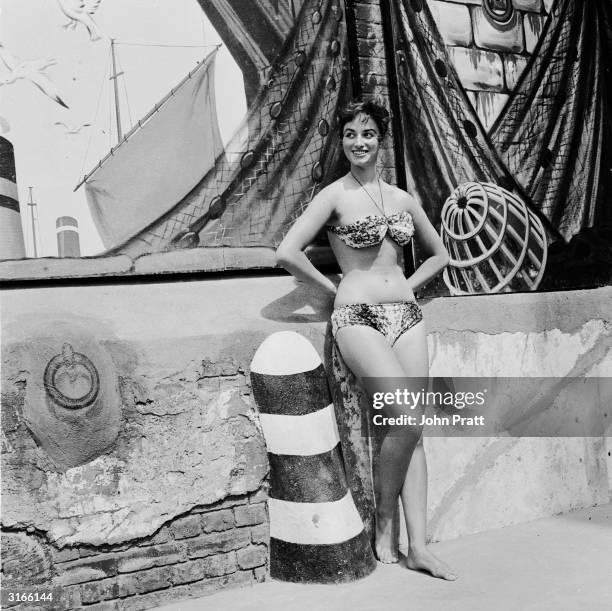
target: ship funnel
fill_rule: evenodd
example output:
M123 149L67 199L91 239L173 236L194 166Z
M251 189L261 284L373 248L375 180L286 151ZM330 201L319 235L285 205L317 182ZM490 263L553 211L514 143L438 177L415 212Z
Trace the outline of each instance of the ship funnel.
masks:
M25 246L21 221L19 201L16 179L15 165L13 145L5 138L0 135L0 260L25 258Z
M75 218L68 216L63 216L56 219L57 246L58 248L58 257L80 257L80 245L78 229L78 223Z

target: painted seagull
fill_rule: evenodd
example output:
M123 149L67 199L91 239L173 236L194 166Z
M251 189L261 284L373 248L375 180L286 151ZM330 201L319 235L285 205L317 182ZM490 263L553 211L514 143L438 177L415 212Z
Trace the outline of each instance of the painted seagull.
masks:
M0 44L0 58L10 71L9 76L0 82L0 85L6 85L11 84L20 79L29 81L35 85L46 95L62 106L68 109L68 107L60 97L56 86L44 72L48 68L57 63L54 59L23 60L19 60L10 53Z
M88 123L77 125L69 125L63 122L58 121L53 124L55 125L59 125L63 126L66 130L67 135L76 135L80 133L82 129L83 129L92 125Z
M86 27L92 41L99 40L102 35L92 16L99 7L101 0L58 0L58 3L63 13L69 18L69 22L62 27L73 29L80 23Z

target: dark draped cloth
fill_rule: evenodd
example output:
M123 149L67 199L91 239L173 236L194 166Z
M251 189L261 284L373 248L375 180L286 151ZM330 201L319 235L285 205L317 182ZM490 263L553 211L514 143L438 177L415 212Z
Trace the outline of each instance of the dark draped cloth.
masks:
M400 0L392 5L396 10L395 21L399 31L399 39L396 43L399 95L408 178L432 218L437 219L444 201L458 184L469 181L492 181L513 188L513 181L500 157L494 149L460 81L427 3L422 0Z
M517 193L541 217L551 234L566 239L594 223L598 206L604 205L600 187L607 178L602 152L610 129L610 108L606 88L606 62L610 57L609 30L610 0L557 0L547 20L541 39L509 100L489 133L482 126L459 79L427 4L421 0L401 0L393 4L399 32L398 76L408 178L432 217L437 220L441 207L453 188L465 181L484 181L496 183Z
M557 0L552 9L547 28L508 104L491 130L491 142L500 153L509 170L528 193L535 204L567 240L584 228L592 226L595 218L598 190L602 169L602 148L605 129L610 123L610 108L605 89L605 64L611 60L605 37L606 12L610 10L610 0Z

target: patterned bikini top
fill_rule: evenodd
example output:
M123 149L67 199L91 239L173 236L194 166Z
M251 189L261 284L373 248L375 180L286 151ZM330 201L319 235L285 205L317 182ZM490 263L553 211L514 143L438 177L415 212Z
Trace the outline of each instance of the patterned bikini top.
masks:
M369 215L352 223L339 226L327 225L327 229L336 235L350 247L359 248L374 246L382 242L387 233L400 246L407 245L414 234L414 226L411 214L407 211L385 215Z

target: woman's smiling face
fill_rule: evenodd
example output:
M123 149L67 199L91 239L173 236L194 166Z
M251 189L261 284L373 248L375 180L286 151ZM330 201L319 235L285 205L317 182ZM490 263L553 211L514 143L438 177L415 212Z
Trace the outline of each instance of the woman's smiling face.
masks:
M374 120L368 115L361 113L352 120L344 125L342 142L343 146L343 150L348 160L353 166L366 167L376 163L380 142L380 132Z

